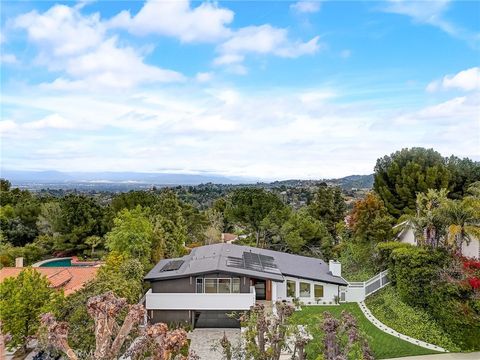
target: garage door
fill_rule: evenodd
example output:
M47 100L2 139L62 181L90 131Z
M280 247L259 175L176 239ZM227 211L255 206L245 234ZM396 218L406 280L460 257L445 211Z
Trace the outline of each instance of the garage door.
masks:
M239 328L240 324L239 320L233 317L229 316L230 312L218 311L202 311L195 313L195 328Z

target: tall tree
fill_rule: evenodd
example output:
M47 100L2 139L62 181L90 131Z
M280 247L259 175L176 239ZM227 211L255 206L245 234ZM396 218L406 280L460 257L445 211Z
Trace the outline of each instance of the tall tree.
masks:
M226 211L227 216L234 221L247 228L254 233L256 241L256 245L260 247L260 235L262 222L268 215L273 210L282 208L284 205L280 199L274 194L259 188L241 188L235 190L231 195Z
M176 194L170 190L166 190L160 194L151 212L151 220L154 226L155 236L154 243L163 248L164 257L177 257L183 255L185 250L185 245L188 239L188 229L186 221L184 217L184 209Z
M469 243L475 238L480 240L480 214L478 204L475 200L467 198L461 201L459 200L447 200L440 209L440 213L444 220L447 227L447 240L457 253L461 254L462 245L465 243Z
M15 279L14 277L6 278L0 285L0 318L2 334L10 334L10 340L7 345L9 348L22 347L26 349L28 339L37 332L39 324L39 316L43 313L57 306L61 299L61 294L50 288L50 284L46 277L33 269L24 269Z
M451 177L449 189L449 197L453 199L460 199L466 194L468 189L470 185L476 182L480 181L480 162L471 160L467 158L461 159L453 155L447 159L447 166L451 173Z
M383 241L389 241L392 236L392 225L394 220L388 212L382 200L374 193L370 192L362 199L355 202L348 222L349 226L352 230L355 239L359 241L376 243Z
M99 236L103 236L108 228L106 213L106 209L99 205L93 198L83 195L72 194L68 195L61 199L60 203L61 211L60 226L61 239L56 246L58 250L74 251L75 252L82 251L89 248L84 242L87 237L95 235Z
M138 206L131 210L125 209L119 212L114 220L114 226L110 232L106 236L106 246L109 250L114 251L139 259L145 266L150 262L152 249L151 248L152 241L154 234L154 229L143 209Z
M451 178L451 174L445 163L445 159L437 152L432 149L416 148L406 148L384 157L377 160L374 177L374 188L384 202L391 215L397 218L404 214L408 214L413 215L415 211L417 193L425 192L429 189L437 189L448 188Z
M307 253L311 255L313 254L326 259L330 258L331 254L331 249L333 245L333 237L328 231L324 223L313 218L306 209L302 209L296 212L292 212L288 219L283 225L280 230L280 236L284 241L286 248L286 250L295 253Z
M343 220L345 216L346 206L340 187L329 187L326 183L322 183L318 188L313 200L308 206L309 212L314 218L323 222L332 236L336 238L336 223Z
M416 208L416 214L412 217L407 217L408 221L405 226L413 225L416 237L425 245L435 247L439 246L445 234L444 220L439 212L441 207L444 205L447 200L447 189L442 189L438 190L430 189L425 193L420 193L417 195Z

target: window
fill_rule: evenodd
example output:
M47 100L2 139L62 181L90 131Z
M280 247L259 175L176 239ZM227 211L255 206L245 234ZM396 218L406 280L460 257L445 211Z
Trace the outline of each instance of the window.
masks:
M296 282L292 280L287 280L287 286L286 290L287 294L287 297L295 298L296 296Z
M205 285L205 293L217 293L217 279L204 279Z
M311 295L311 287L310 283L300 282L300 297L310 297Z
M203 278L196 278L196 291L197 293L201 293L205 292L203 290Z
M324 294L324 289L323 285L319 285L315 284L314 287L314 294L315 298L323 298Z
M240 293L240 278L233 278L232 281L232 293Z
M218 293L230 293L231 291L231 279L218 279Z

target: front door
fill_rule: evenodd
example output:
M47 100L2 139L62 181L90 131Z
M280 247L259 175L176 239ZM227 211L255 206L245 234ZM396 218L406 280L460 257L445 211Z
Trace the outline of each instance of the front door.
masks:
M256 298L256 300L266 300L266 280L252 279L252 283L255 288Z

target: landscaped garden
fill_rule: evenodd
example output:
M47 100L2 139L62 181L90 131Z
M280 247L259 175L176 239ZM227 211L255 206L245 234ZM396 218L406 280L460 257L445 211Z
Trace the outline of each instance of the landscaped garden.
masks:
M296 324L302 325L306 325L313 336L313 340L306 345L307 357L310 360L315 360L319 354L323 353L322 349L323 343L321 326L323 318L323 313L326 311L330 312L334 317L339 318L343 310L348 311L356 317L360 329L367 337L370 347L374 354L376 359L384 359L396 357L431 354L437 353L436 352L417 346L385 333L380 330L367 320L356 303L350 303L337 306L304 306L301 311L296 311L291 320Z
M401 333L426 342L440 346L450 351L459 351L460 349L456 346L445 332L426 311L421 309L410 306L401 300L393 287L389 286L366 299L366 305L375 317L386 325Z

